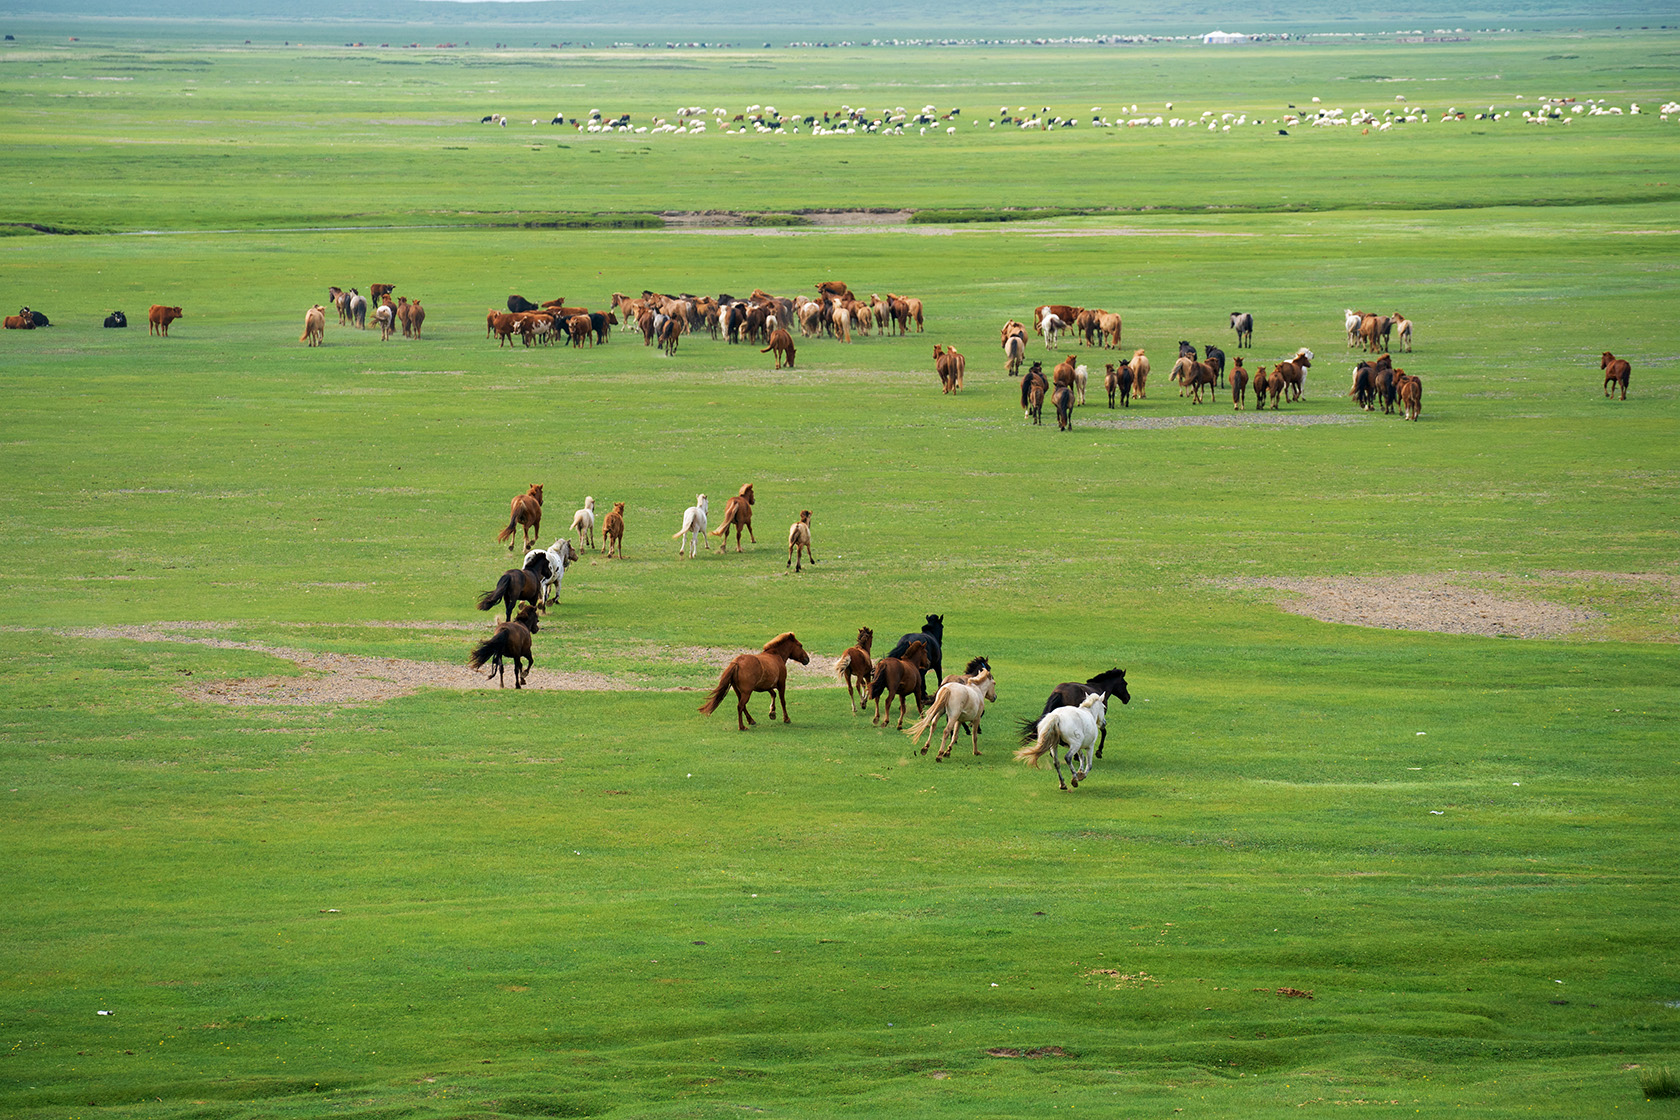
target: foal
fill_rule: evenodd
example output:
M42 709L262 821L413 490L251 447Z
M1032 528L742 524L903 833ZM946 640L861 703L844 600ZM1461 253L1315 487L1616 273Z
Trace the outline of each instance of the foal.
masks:
M857 700L853 693L854 681L857 689L857 694L862 696L867 707L868 693L875 667L870 659L874 630L867 627L860 627L856 645L847 649L835 663L834 668L838 678L847 685L853 715L858 714Z

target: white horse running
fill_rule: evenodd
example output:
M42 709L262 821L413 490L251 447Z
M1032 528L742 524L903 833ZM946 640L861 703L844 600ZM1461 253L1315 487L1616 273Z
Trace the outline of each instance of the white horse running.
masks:
M986 701L996 701L997 695L991 672L988 667L969 680L954 679L941 685L926 713L905 732L912 740L913 750L925 731L928 742L921 747L921 753L926 754L933 741L935 725L942 715L947 721L939 750L935 756L936 762L950 756L960 727L966 723L969 727L974 755L980 755L977 738Z
M1350 308L1345 310L1345 327L1348 338L1348 344L1350 348L1356 345L1358 340L1358 334L1362 321L1362 315Z
M1052 312L1046 310L1041 320L1040 328L1045 340L1046 348L1052 350L1056 349L1057 336L1059 332L1067 328L1067 324Z
M595 520L594 507L595 503L592 496L585 496L584 507L575 512L570 528L578 537L578 548L583 547L587 535L588 547L595 548L594 533Z
M521 567L538 575L541 586L539 600L544 605L557 600L565 569L580 556L567 537L561 537L548 549L531 549L526 553ZM533 559L541 558L537 566L533 568Z
M1041 718L1037 723L1035 743L1016 750L1015 759L1038 766L1043 755L1050 753L1062 790L1070 788L1061 775L1060 762L1064 759L1068 764L1074 789L1089 774L1094 750L1106 721L1104 694L1094 692L1078 707L1065 706L1057 708ZM1067 747L1060 759L1055 751L1060 744Z
M707 498L702 492L697 497L696 504L685 511L681 529L671 539L679 539L678 555L681 556L687 546L690 558L697 556L697 543L704 543L709 552L709 540L707 536Z

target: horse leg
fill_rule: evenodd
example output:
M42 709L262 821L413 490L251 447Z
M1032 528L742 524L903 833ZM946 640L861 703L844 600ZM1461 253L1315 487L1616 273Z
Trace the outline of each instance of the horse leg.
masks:
M782 717L784 724L790 724L791 721L789 717L786 696L786 687L785 681L777 688L780 694L782 713Z
M1065 791L1069 788L1066 782L1062 777L1060 766L1060 757L1057 751L1053 749L1051 752L1053 765L1055 769L1061 789Z
M1100 760L1103 756L1103 747L1106 741L1106 724L1100 729L1099 736L1099 740L1095 752L1095 758Z
M900 707L900 712L897 726L897 730L902 730L907 707L908 693L902 693L898 696ZM889 707L889 717L890 715L890 705Z

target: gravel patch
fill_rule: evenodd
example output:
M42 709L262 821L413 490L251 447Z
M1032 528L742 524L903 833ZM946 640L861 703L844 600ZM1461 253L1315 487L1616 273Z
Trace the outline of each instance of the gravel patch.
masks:
M1223 586L1241 589L1269 589L1287 593L1276 602L1285 611L1327 622L1387 629L1519 638L1558 638L1572 635L1602 615L1594 612L1541 599L1510 597L1452 584L1443 576L1415 576L1322 578L1269 577L1228 579Z

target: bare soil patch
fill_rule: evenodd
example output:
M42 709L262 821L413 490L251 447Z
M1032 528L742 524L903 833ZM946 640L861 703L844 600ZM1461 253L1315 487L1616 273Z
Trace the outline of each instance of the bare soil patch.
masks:
M1602 615L1597 612L1537 598L1519 598L1449 582L1467 576L1411 575L1386 577L1265 577L1228 580L1225 585L1236 588L1267 588L1288 593L1276 602L1285 611L1328 622L1388 629L1521 638L1554 638L1574 635Z

